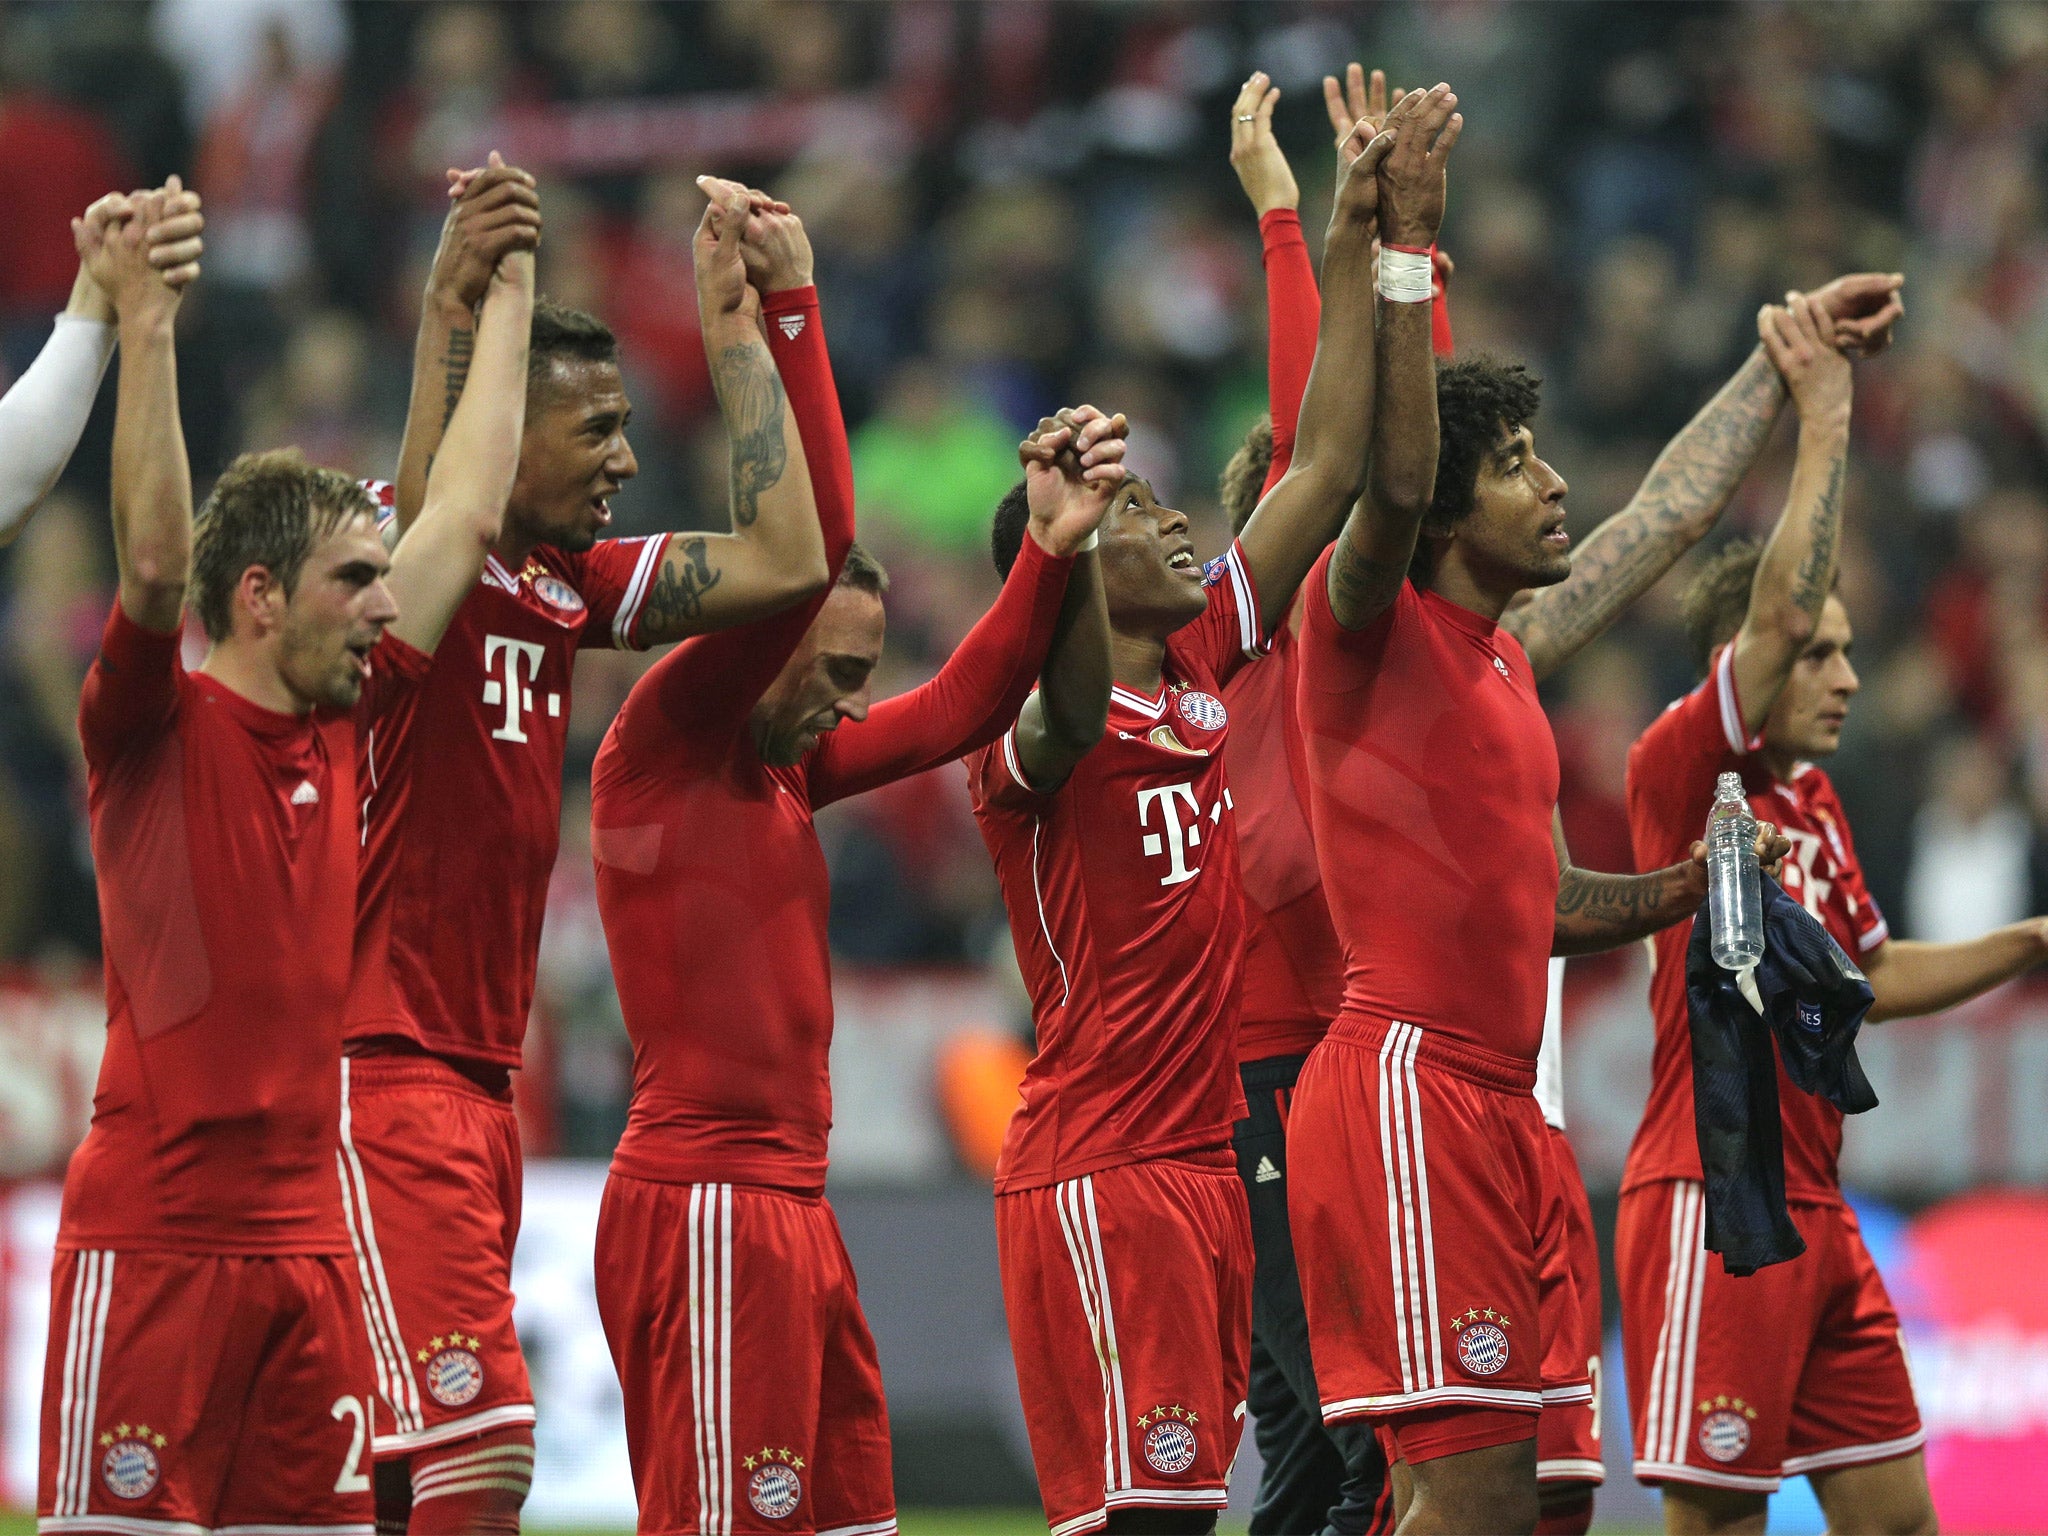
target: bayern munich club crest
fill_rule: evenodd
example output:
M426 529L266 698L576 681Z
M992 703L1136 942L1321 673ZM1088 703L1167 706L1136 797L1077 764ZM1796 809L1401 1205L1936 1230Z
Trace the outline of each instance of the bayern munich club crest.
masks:
M1510 1342L1506 1330L1513 1325L1506 1315L1490 1308L1480 1309L1474 1308L1451 1320L1451 1326L1457 1337L1457 1352L1460 1363L1468 1373L1478 1376L1496 1375L1507 1366L1511 1355Z
M802 1499L803 1488L800 1476L804 1458L787 1448L765 1448L743 1458L743 1467L750 1472L747 1487L749 1503L756 1513L766 1519L783 1519L796 1511Z
M1199 1414L1178 1405L1162 1406L1138 1417L1137 1426L1143 1432L1142 1453L1147 1464L1157 1473L1170 1476L1186 1472L1193 1466L1197 1456L1198 1442L1194 1427Z
M533 589L538 596L552 607L568 612L582 611L586 605L580 594L566 582L551 574L538 576L533 582Z
M430 1396L445 1407L460 1407L473 1401L481 1392L484 1382L484 1370L476 1351L481 1347L479 1338L458 1333L437 1336L416 1352L416 1357L424 1367L425 1383Z
M1222 701L1207 692L1191 689L1181 693L1178 702L1178 712L1185 721L1199 729L1211 732L1221 730L1228 721L1227 711Z
M166 1437L145 1425L131 1426L124 1423L100 1435L99 1440L104 1449L100 1462L100 1475L105 1488L116 1498L131 1500L144 1498L156 1489L161 1479L161 1466L157 1453L166 1443Z
M1741 1398L1718 1395L1710 1400L1702 1400L1697 1406L1701 1416L1698 1439L1702 1452L1717 1464L1737 1461L1748 1449L1752 1440L1751 1424L1758 1412Z

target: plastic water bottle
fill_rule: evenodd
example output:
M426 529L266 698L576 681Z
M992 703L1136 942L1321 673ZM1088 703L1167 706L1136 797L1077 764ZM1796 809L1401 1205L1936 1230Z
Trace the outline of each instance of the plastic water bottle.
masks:
M1749 808L1739 773L1720 774L1705 837L1708 846L1710 947L1714 961L1727 970L1738 971L1757 964L1764 951L1761 891L1755 841L1759 824Z

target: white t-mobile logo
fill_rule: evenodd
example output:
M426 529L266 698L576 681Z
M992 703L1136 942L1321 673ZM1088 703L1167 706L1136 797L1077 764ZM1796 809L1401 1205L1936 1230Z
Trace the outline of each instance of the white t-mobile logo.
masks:
M505 704L504 724L490 733L494 739L524 742L530 740L522 727L522 716L534 709L534 691L525 684L537 678L544 651L540 644L487 634L485 648L485 668L487 672L496 670L500 651L505 655L503 682L494 677L485 680L482 701L487 705ZM561 714L560 694L552 692L546 694L547 713L553 718Z
M1145 827L1153 824L1152 807L1157 805L1163 832L1148 832L1141 845L1146 856L1156 856L1164 852L1170 860L1169 872L1159 881L1163 886L1183 883L1196 877L1201 869L1188 867L1186 860L1187 850L1201 845L1200 812L1191 783L1184 782L1153 788L1142 789L1137 792L1140 826ZM1184 825L1181 812L1183 800L1188 814Z

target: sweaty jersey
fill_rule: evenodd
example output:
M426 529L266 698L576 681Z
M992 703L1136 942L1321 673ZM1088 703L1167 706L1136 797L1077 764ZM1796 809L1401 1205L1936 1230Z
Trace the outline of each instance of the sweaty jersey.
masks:
M997 1164L997 1192L1031 1188L1140 1160L1224 1146L1245 1108L1234 1057L1244 928L1234 810L1223 756L1230 721L1220 686L1263 648L1255 590L1240 548L1207 566L1207 608L1167 642L1161 689L1152 697L1113 687L1106 731L1057 791L1043 795L1027 785L1016 757L1015 727L968 761L975 813L1001 882L1018 960L1032 997L1038 1044Z
M1329 551L1308 576L1299 695L1315 840L1331 912L1346 957L1345 995L1336 1030L1395 1020L1502 1055L1535 1061L1542 1033L1559 876L1552 830L1559 771L1554 742L1526 655L1516 640L1492 621L1405 581L1389 608L1359 632L1337 624L1327 593Z
M1637 867L1652 868L1680 861L1703 834L1720 772L1741 772L1753 814L1776 825L1793 846L1778 879L1784 890L1818 919L1848 955L1859 961L1889 938L1887 923L1868 892L1841 804L1827 775L1813 764L1800 763L1789 782L1778 780L1757 753L1762 737L1745 739L1731 646L1717 652L1706 682L1667 709L1632 746L1628 760L1626 787ZM1655 934L1651 995L1656 1027L1651 1094L1625 1166L1623 1190L1659 1180L1702 1178L1695 1128L1685 965L1691 920ZM1830 1102L1795 1088L1779 1065L1779 1089L1787 1198L1838 1203L1842 1115Z
M234 1254L348 1253L335 1159L339 1139L340 1063L358 883L357 732L404 713L429 660L390 634L371 655L372 672L356 709L277 714L182 666L179 635L158 635L133 623L116 602L85 684L78 720L88 769L88 804L103 926L109 1028L89 1133L68 1166L59 1246Z
M1323 1037L1343 1001L1343 955L1329 913L1307 811L1306 768L1298 717L1299 638L1285 623L1273 636L1270 653L1260 666L1242 668L1221 690L1232 721L1224 756L1235 796L1246 932L1238 1053L1239 1062L1306 1053Z
M516 573L492 556L440 642L411 721L411 742L380 730L365 742L365 899L359 944L364 959L348 1025L352 1050L377 1037L402 1037L435 1054L516 1069L532 1003L547 888L558 847L572 668L579 647L636 645L640 609L665 552L666 536L603 540L581 554L538 546ZM385 782L384 768L403 751L410 759L396 794Z

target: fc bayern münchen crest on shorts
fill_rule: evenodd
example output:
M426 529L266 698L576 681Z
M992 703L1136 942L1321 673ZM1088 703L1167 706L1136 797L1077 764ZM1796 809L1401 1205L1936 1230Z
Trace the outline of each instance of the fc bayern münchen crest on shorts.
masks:
M1479 1376L1493 1376L1505 1368L1511 1356L1511 1348L1506 1329L1512 1326L1509 1317L1491 1308L1472 1308L1462 1315L1453 1317L1450 1325L1457 1335L1457 1352L1460 1363L1468 1373Z
M582 611L586 605L579 593L567 583L553 574L538 576L533 583L534 591L543 601L556 608L571 612Z
M425 1368L425 1380L428 1392L437 1403L450 1408L466 1405L478 1396L484 1384L484 1369L476 1352L481 1346L479 1338L458 1333L433 1338L415 1354Z
M1698 1406L1701 1417L1698 1438L1702 1452L1715 1462L1726 1463L1739 1459L1748 1449L1752 1440L1751 1423L1758 1413L1741 1398L1718 1395L1710 1400L1702 1400Z
M1189 689L1180 694L1177 710L1184 720L1200 729L1213 732L1222 729L1228 721L1227 709L1220 699L1204 691Z
M124 1423L100 1435L99 1440L104 1449L100 1464L101 1481L113 1496L126 1500L141 1499L155 1490L161 1480L161 1466L156 1451L166 1444L166 1437L145 1425L131 1426Z
M799 1472L803 1465L803 1457L786 1448L767 1448L743 1458L743 1466L752 1473L747 1486L749 1502L756 1513L766 1519L781 1519L795 1512L801 1502L803 1489Z
M1177 1405L1162 1405L1139 1417L1137 1427L1144 1431L1142 1452L1146 1462L1154 1471L1164 1475L1177 1475L1191 1469L1197 1457L1198 1443L1194 1427L1199 1418L1198 1414Z

